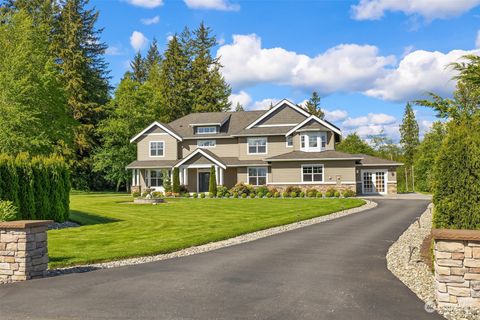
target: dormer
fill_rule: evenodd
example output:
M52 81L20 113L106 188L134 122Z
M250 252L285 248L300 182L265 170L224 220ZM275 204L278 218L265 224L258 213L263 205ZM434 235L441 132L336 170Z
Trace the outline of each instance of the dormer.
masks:
M204 136L213 136L221 133L230 117L230 114L215 114L207 121L203 121L191 123L189 125L193 130L193 135L201 137Z
M287 132L285 135L287 139L297 134L300 138L300 145L298 150L306 152L318 152L330 150L335 150L335 143L339 142L341 137L341 133L340 129L328 122L313 115L310 116Z

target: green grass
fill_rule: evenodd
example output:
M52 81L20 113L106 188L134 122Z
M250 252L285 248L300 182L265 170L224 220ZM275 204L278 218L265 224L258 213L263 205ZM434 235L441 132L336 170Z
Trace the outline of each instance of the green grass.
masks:
M172 252L184 248L216 241L259 230L332 213L344 209L361 206L365 202L360 199L192 199L167 199L167 203L155 205L139 205L125 203L133 200L129 195L109 193L77 193L71 194L71 220L81 223L82 227L59 230L52 230L48 232L50 267L57 267L120 259L130 257L141 256Z

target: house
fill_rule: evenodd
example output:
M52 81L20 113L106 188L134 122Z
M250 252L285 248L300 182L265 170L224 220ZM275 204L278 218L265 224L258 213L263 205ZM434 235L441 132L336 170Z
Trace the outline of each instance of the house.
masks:
M208 192L210 169L214 165L218 185L224 185L229 188L240 182L257 186L262 185L274 186L280 191L292 185L324 191L332 187L338 190L352 189L360 194L385 194L396 193L396 168L402 164L362 154L351 154L335 151L336 144L341 141L341 130L329 122L310 114L302 108L286 100L282 100L269 110L232 112L193 113L169 123L154 122L130 140L137 145L137 160L128 165L127 169L133 170L132 190L140 191L148 187L163 191L163 173L179 167L180 181L191 192Z

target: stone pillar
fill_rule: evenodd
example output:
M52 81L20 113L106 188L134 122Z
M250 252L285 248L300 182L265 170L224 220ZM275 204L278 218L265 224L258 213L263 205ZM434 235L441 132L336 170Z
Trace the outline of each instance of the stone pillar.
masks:
M47 227L54 221L46 220L26 220L22 221L0 222L0 282L10 282L28 280L45 276L48 266L47 231Z
M434 265L435 271L436 292L437 302L439 306L457 306L480 307L480 231L474 230L464 230L434 229L433 234L435 246L434 251L435 261Z

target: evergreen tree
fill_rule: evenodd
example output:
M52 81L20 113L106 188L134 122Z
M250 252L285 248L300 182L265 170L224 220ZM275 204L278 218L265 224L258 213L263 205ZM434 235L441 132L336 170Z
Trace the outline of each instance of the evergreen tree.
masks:
M414 164L415 172L414 171L416 189L425 192L432 192L432 184L434 179L433 172L435 160L438 156L440 150L444 139L446 135L445 125L440 122L435 122L430 130L425 135L423 140L420 144L414 160Z
M192 106L190 98L189 75L188 69L189 61L177 37L175 35L169 42L166 50L164 54L164 58L159 76L158 83L152 83L152 87L160 89L162 103L165 107L164 114L164 118L166 122L172 121L192 112Z
M211 50L216 44L216 40L215 36L211 35L211 29L205 26L203 22L199 26L194 32L194 38L192 41L192 50L194 57L192 63L191 72L193 107L193 112L205 112L226 111L230 109L231 105L228 99L231 94L231 87L227 84L220 71L221 66L218 59L212 57Z
M413 163L414 158L416 150L419 144L419 127L415 117L415 115L411 106L409 103L407 103L404 114L403 121L400 127L401 138L400 142L401 142L404 153L404 158L406 168L410 168Z
M172 192L175 193L180 193L180 184L179 173L179 169L178 167L174 167L173 170Z
M147 74L149 73L151 69L157 66L161 63L161 56L158 49L158 44L156 38L153 38L152 42L148 50L147 55L144 62L145 62L145 67Z
M309 113L318 117L321 119L324 119L325 115L320 106L321 99L317 92L315 90L312 94L312 95L305 105L305 108Z
M360 154L375 155L375 152L373 148L360 138L360 137L356 132L350 134L344 139L336 146L336 150L338 151L355 154Z
M88 0L60 0L60 6L61 10L56 21L53 40L54 50L66 89L71 116L79 123L75 130L75 157L73 177L76 188L87 188L92 187L94 178L91 174L92 168L91 152L99 143L98 138L95 133L95 127L104 117L104 106L108 100L108 93L109 89L107 65L103 56L107 47L105 43L101 41L100 36L102 29L97 29L98 12L94 9L87 9Z
M146 81L147 77L147 71L146 62L142 56L140 52L137 52L133 59L130 63L130 67L132 68L131 76L133 80L140 83L144 83Z
M210 170L209 185L209 193L214 195L215 196L217 195L217 191L216 174L215 167L213 166L212 165Z
M172 183L170 175L168 170L166 169L165 168L162 172L163 182L164 191L167 192L171 192L172 190Z
M237 102L235 109L235 112L238 112L245 111L244 108L240 103L241 102Z
M37 218L35 215L36 211L35 203L34 186L33 182L34 178L33 173L30 161L26 154L19 154L15 160L15 166L17 171L19 190L18 188L19 208L19 214L20 218L28 220Z
M18 199L19 185L18 176L14 162L12 158L8 156L0 154L0 200L8 200L12 202L17 207L19 207L19 197Z
M392 139L387 136L383 131L379 134L369 136L370 141L376 156L386 159L393 160L399 160L402 158L403 154L402 150L398 145L394 143Z
M35 199L35 215L36 219L47 219L50 212L50 204L49 195L51 186L48 177L48 173L43 158L35 157L32 161L33 179Z

